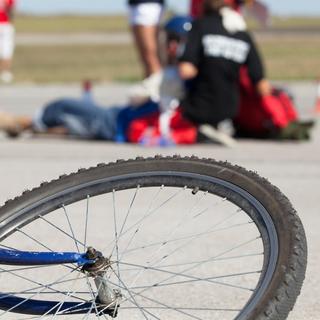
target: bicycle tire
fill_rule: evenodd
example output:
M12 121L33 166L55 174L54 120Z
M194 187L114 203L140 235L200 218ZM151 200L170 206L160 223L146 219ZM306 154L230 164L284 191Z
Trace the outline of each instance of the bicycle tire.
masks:
M300 220L288 199L275 187L255 173L225 162L219 162L208 159L199 159L195 157L164 157L158 156L154 158L138 158L126 161L122 160L108 164L102 164L86 170L82 169L73 174L61 176L58 180L43 183L40 187L26 192L21 196L7 202L0 210L0 235L1 245L8 247L5 243L22 230L31 226L33 222L46 218L52 212L88 199L89 194L92 199L101 195L130 190L134 190L134 185L142 190L149 188L167 186L170 191L173 187L189 189L195 195L199 192L208 193L230 202L230 206L235 205L249 216L259 232L264 251L262 269L256 286L240 312L232 317L236 319L254 319L269 320L286 319L292 309L299 294L305 276L307 257L307 246L304 230ZM202 319L201 312L205 314L203 319L225 318L215 311L214 317L208 307L199 308L195 314L185 307L178 312L163 302L162 308L178 313L177 317ZM149 317L161 319L150 311L146 311L148 316L142 313L137 319ZM223 282L219 285L234 286L238 285ZM2 277L8 273L2 266Z

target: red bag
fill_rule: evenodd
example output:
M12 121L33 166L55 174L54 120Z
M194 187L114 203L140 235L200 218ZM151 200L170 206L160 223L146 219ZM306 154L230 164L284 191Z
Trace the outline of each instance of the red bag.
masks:
M264 97L259 96L256 91L256 90L249 77L245 67L243 67L240 74L240 84L241 98L240 107L238 115L234 120L234 124L239 131L245 132L254 136L256 135L267 134L272 130L284 128L291 122L297 120L298 116L297 112L292 100L285 91L278 89L274 89L272 95Z

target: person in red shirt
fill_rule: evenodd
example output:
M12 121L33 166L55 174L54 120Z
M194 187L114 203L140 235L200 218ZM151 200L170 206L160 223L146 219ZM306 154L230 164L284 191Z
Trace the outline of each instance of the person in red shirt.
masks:
M203 0L191 0L191 2L190 13L193 18L198 18L202 16L203 6ZM225 3L228 4L233 7L233 9L237 10L237 12L240 8L241 4L245 3L244 2L243 0L225 0Z
M246 13L253 17L253 18L257 20L262 27L266 27L270 25L270 13L268 7L264 3L257 0L224 0L225 4L229 5L236 11L240 12L242 6L246 6ZM202 16L203 0L191 0L190 11L190 15L194 18L198 18Z
M12 23L13 19L13 13L15 4L15 0L0 0L0 81L7 83L12 82L13 78L11 71L12 62L12 58L14 50L14 35L15 31Z

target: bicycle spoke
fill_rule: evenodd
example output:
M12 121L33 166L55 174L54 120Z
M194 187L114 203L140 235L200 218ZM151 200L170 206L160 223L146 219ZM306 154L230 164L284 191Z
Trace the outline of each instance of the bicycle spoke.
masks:
M6 249L13 250L17 250L17 249L10 246L8 246L1 244L0 246Z
M163 185L162 185L157 192L155 196L156 197L153 197L146 211L146 212L140 220L133 225L129 227L126 231L122 231L121 237L122 237L137 226L139 226L131 236L130 240L128 241L127 245L124 250L125 251L129 248L139 230L139 228L142 224L142 223L149 215L149 213L153 205L153 204L157 199L164 187Z
M126 234L133 229L135 229L133 233L132 237L129 242L129 243L125 249L126 251L131 244L133 240L141 229L145 220L149 218L150 216L154 214L160 209L171 201L178 196L181 192L185 190L185 186L183 189L179 190L171 196L166 200L164 201L154 209L151 209L152 204L156 201L155 200L154 198L149 208L143 216L143 217L127 229L122 233L122 237ZM164 188L160 189L163 190L163 189Z
M165 260L174 254L178 251L184 248L188 245L189 245L195 240L199 238L200 237L194 236L192 238L169 253L166 254L159 259L155 261L147 261L147 263L146 268L149 266L153 266ZM205 232L209 232L213 230L218 226L224 223L233 217L237 214L243 210L239 209L238 210L237 210L228 217L223 219L212 227L208 228L210 229ZM146 269L142 269L134 279L134 280L130 285L132 287L137 280L146 270ZM166 242L165 241L162 246L166 246ZM152 256L152 257L156 255L155 252ZM208 209L206 209L202 211L206 211ZM202 215L202 212L198 213Z
M36 239L28 234L24 231L18 228L16 228L16 231L22 234L39 245L40 246L47 250L51 252L54 252L54 250L53 250L46 245Z
M36 239L25 232L18 228L16 228L16 231L22 234L39 245L44 248L51 252L54 252L54 250L53 250ZM61 264L61 266L65 267L65 268L73 270L74 268L71 267L65 264Z
M72 293L80 295L88 295L91 293L87 291L75 291ZM28 291L19 292L18 294L29 295L37 293L34 291L29 291L30 289L26 290ZM43 295L47 295L52 294L52 291L44 291L40 293ZM16 292L7 292L5 293L9 296L11 296L18 293ZM65 295L70 291L60 291L60 293ZM66 283L64 282L59 282L62 283ZM75 279L71 280L74 281L74 280Z
M224 261L228 260L239 259L249 257L254 257L263 256L263 253L255 253L251 254L247 254L230 257L220 258L214 259L210 262L220 261ZM204 261L192 261L190 262L177 264L165 265L161 265L157 267L159 268L168 268L182 266L193 265ZM124 269L123 271L125 271Z
M90 312L91 313L94 307L96 314L96 315L98 318L97 314L98 316L98 311L96 303L96 298L98 297L98 293L100 289L101 288L97 288L97 293L95 294L92 287L90 282L88 276L86 276L86 282L88 287L91 294L92 304L90 309L88 313Z
M21 301L21 302L14 306L2 313L0 313L0 317L8 313L9 312L11 312L18 307L26 302L40 294L42 290L45 290L46 288L54 291L58 293L62 293L58 290L56 290L50 287L49 286L49 285L44 285L40 283L38 283L32 280L25 277L19 276L15 274L12 275L18 276L18 278L26 280L36 284L42 285L41 286L44 288L38 292L34 295ZM56 281L51 284L50 285L51 286L55 285L58 282L64 279L70 275L73 271L69 273L60 278Z
M186 312L180 309L173 307L170 306L159 301L152 299L141 294L136 294L147 300L155 303L164 307L168 310L171 310L176 312L185 316L187 316L193 319L202 320L201 318L197 317Z
M141 307L137 302L135 298L135 295L133 295L126 285L123 282L119 277L119 282L128 293L130 296L132 300L132 302L139 310L145 319L148 320L148 319L145 313L147 313L152 316L156 319L162 320L151 313L147 311L147 312L141 308Z
M89 203L90 197L91 196L87 195L86 208L85 221L85 225L84 240L83 249L86 250L87 246L88 225L89 213Z
M200 278L196 277L183 273L179 273L161 269L151 267L147 267L139 266L141 269L148 270L174 275L174 276L187 278L192 280L187 280L183 281L167 283L161 283L163 282L154 284L149 286L150 287L158 287L171 285L176 284L181 284L193 282L198 281L202 281L216 284L220 284L235 287L231 285L215 281L211 281L215 279L220 279L233 277L238 276L243 276L245 275L261 273L261 270L257 271L253 271L233 274L218 276L206 278ZM244 287L236 286L237 288L242 289L249 291L252 291L253 289L246 288ZM146 287L130 287L133 289L143 289ZM139 265L129 264L128 265L136 266L137 267Z
M184 273L192 270L196 268L196 267L200 267L201 264L203 264L204 263L199 263L194 266L191 267L183 270L182 272L177 274L173 274L166 278L153 285L138 292L137 294L141 294L147 291L152 289L153 287L164 283L176 277L181 275L181 273ZM229 249L223 252L216 256L217 258L231 252L236 249L244 246L247 245L252 242L255 241L261 237L258 237L245 242L244 242L239 245ZM252 290L247 288L243 290L249 291L253 291ZM228 286L223 283L218 283L222 285ZM239 289L243 289L244 288L237 288ZM211 258L212 259L207 259L209 260L213 259Z
M182 312L180 312L174 308L164 304L160 302L147 297L142 295L141 292L139 293L131 291L131 288L130 290L125 286L121 287L121 288L126 290L130 295L130 297L133 297L138 296L142 297L147 300L154 302L160 305L165 307L167 309L173 310L183 314L186 315L190 316L189 314ZM146 308L141 307L143 310L149 314L150 314L150 310L149 312L148 309L153 309L148 307ZM153 315L156 319L161 319L154 315ZM126 301L130 300L128 299L124 300ZM196 318L194 319L198 319L200 318ZM122 285L124 285L123 282ZM154 308L157 309L159 308Z
M178 228L182 227L183 225L188 223L190 221L190 217L189 219L186 219L197 205L199 205L199 204L208 193L209 192L205 192L202 197L198 198L195 204L189 209L189 213L182 217L180 221L176 227L171 231L169 236L165 238L167 238L170 237L177 232ZM152 246L163 245L172 242L172 240L170 241L164 241L158 242L152 245ZM134 251L136 249L130 249L132 250L124 251L123 253L121 257L122 257L128 252ZM130 242L129 245L125 248L127 248L130 246ZM146 245L145 247L142 248L146 248ZM158 251L155 253L156 254Z
M54 282L47 285L43 284L39 282L24 276L16 274L16 273L9 271L6 272L8 273L15 277L26 281L37 285L40 286L29 290L35 290L38 288L45 288L57 293L64 295L66 295L61 291L53 288L51 287L62 283L61 280L58 280ZM76 269L74 269L61 278L63 279L67 277L72 273L78 270ZM79 300L83 300L82 298L74 296L74 298L78 299ZM23 293L23 291L22 292L18 292L15 294L19 294ZM0 299L4 299L6 297L0 297ZM7 295L7 297L10 297L12 295ZM5 270L1 268L0 268L1 270Z
M122 254L124 256L129 253L131 253L135 251L141 250L154 247L155 246L173 243L173 242L177 242L183 240L187 240L196 237L198 237L213 234L217 232L229 230L234 228L241 227L246 225L251 224L251 222L247 222L245 223L237 224L227 227L219 229L216 229L191 235L168 240L164 241L161 241L140 247L137 247L130 250Z
M34 287L23 291L17 292L6 292L4 296L0 296L0 300L8 298L13 296L14 295L23 295L30 294L28 293L33 291L31 290L35 290L43 288L43 285L39 285L41 286ZM71 279L67 280L55 282L55 285L65 284L70 282L74 281L74 279ZM72 297L82 301L87 301L85 300L75 296ZM80 280L85 278L86 277L81 277ZM59 291L63 294L65 292ZM48 286L52 285L50 284L46 285ZM36 293L35 291L34 293ZM52 295L52 292L51 293Z
M74 237L74 234L71 235L69 234L65 231L54 224L42 216L39 216L40 219L44 221L51 226L59 231L63 234L70 238L71 239L76 243L82 245L84 244L78 240Z
M176 307L176 309L181 310L201 311L224 311L237 312L241 311L240 309L236 309L216 308L202 308L180 307ZM160 307L162 306L154 307L145 306L142 308L147 309L162 310L166 310L169 308L165 307ZM122 310L128 310L133 309L133 307L122 307Z
M153 204L159 196L164 187L164 185L161 185L161 186L157 191L154 197L151 198L151 201L146 212L150 212L149 211ZM109 246L112 245L114 246L115 239L114 239L102 250L103 252L106 251ZM128 232L132 230L135 226L132 226L127 229L126 228L125 234L123 231L121 237L121 238Z
M67 309L64 309L62 314L60 311L59 315L61 315L66 314L64 315L72 314L74 312L88 311L88 308L78 308L80 307L86 304L87 304L88 301L84 301L84 302L79 303Z
M154 210L151 212L153 213L159 209L167 203L179 195L181 192L186 190L188 188L185 186L184 185L183 189L179 190L165 201L159 206ZM143 273L143 270L141 270L135 277L130 285L131 286L134 284ZM141 223L139 226L139 227L133 235L133 236L130 240L130 244L132 243L133 239L141 229L142 225ZM152 253L151 257L148 258L148 260L150 260L156 255L157 255L161 247L158 250ZM127 247L126 250L128 247L127 245Z
M193 237L192 237L186 242L175 249L169 253L168 253L158 260L154 262L152 262L152 265L155 265L165 260L170 257L178 251L184 248L189 245L194 241L199 238L197 235ZM239 209L234 213L233 213L229 216L216 224L215 225L204 232L205 234L209 232L214 231L216 227L224 223L232 218L237 214L243 210Z
M72 292L72 289L67 293L66 292L65 298L60 302L59 302L52 308L43 315L42 315L40 319L42 319L50 313L56 308L58 307L57 311L55 313L52 317L52 319L55 319L57 314L58 314L61 309L63 305L67 300L67 299L73 295L74 295L75 291ZM70 286L73 288L75 285L76 281L78 281L80 277L80 272L77 277L74 281L72 285Z
M16 272L30 270L39 269L53 267L50 265L44 265L42 266L36 266L24 267L12 269L9 270L12 272ZM8 271L6 270L2 270L4 271L0 271L0 275L1 273L5 273Z
M221 308L201 308L179 307L173 307L166 304L160 302L160 301L152 299L144 295L143 296L141 292L130 291L133 296L139 296L145 299L160 305L161 307L140 307L146 311L151 309L158 310L160 309L165 310L171 310L188 316L194 319L198 319L202 320L202 319L188 313L185 311L220 311L237 312L241 311L241 309ZM132 307L123 307L120 309L124 310L128 309L132 309ZM126 290L129 290L125 287L119 287ZM129 300L130 299L126 299L124 302ZM134 289L135 288L130 288L130 290Z
M256 238L244 242L239 245L233 247L213 257L213 258L217 258L223 256L228 253L233 251L237 249L247 245L258 239L260 239L260 237L256 237ZM198 267L199 267L205 263L206 263L212 260L212 258L202 262L200 262L193 266L189 268L185 269L181 272L176 274L177 275L173 274L171 277L161 281L158 285L164 282L173 278L178 275L179 276L183 273L191 271ZM250 291L252 290L250 289L246 289ZM184 276L186 276L185 274Z
M164 287L168 286L186 284L186 283L201 282L207 282L216 284L220 284L246 290L251 291L254 289L250 289L238 286L234 286L230 284L213 281L211 280L219 279L223 279L248 275L259 274L261 273L261 270L257 271L247 272L231 274L213 277L201 278L191 277L194 279L189 280L172 282L163 284L160 284L153 287L157 288ZM148 288L147 287L149 286L141 286L137 287L133 287L132 290ZM187 276L185 275L181 275L185 277ZM180 277L180 274L176 274L179 275Z
M136 189L132 199L129 207L123 222L119 233L119 237L122 237L122 234L128 219L132 209L137 196L138 192L140 188L140 185L138 185ZM119 260L122 260L123 256L123 254L122 254Z
M78 240L76 239L74 231L68 214L66 209L64 205L62 205L63 211L67 220L70 230L72 234L72 235L75 245L76 248L78 253L80 253L80 250L78 244Z
M119 259L119 244L118 240L119 240L118 236L117 221L117 217L115 199L115 190L112 191L113 209L113 217L114 229L115 241L115 245L111 253L112 256L114 250L116 250L116 254L117 262L116 260L117 271L117 275L120 280L120 276Z

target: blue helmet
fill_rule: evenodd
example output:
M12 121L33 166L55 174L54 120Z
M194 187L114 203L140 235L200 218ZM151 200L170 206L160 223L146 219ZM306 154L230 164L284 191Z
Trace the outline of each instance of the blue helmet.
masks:
M192 29L192 18L188 16L175 16L169 20L165 25L164 28L167 33L181 38L186 36L188 32Z

